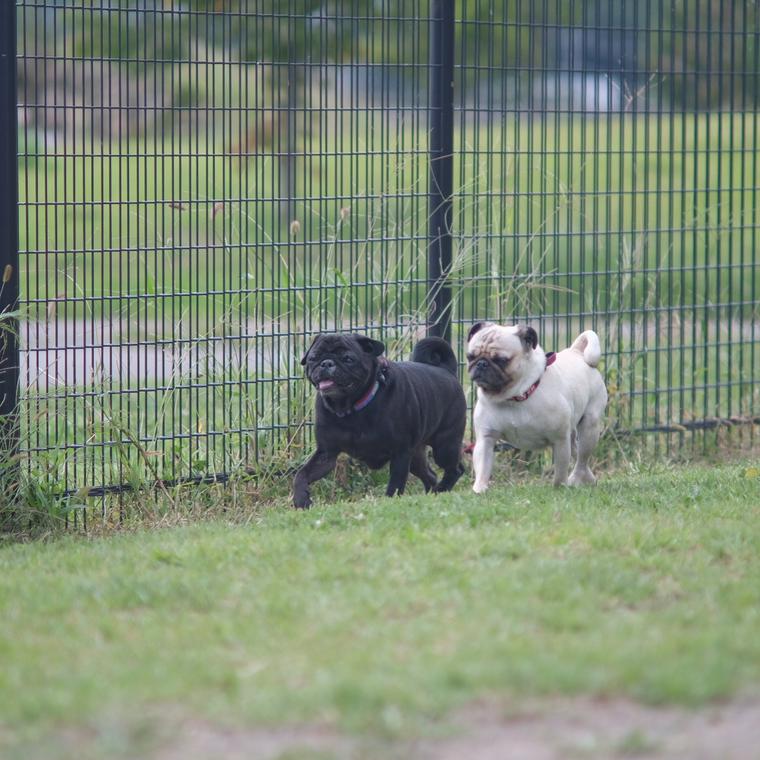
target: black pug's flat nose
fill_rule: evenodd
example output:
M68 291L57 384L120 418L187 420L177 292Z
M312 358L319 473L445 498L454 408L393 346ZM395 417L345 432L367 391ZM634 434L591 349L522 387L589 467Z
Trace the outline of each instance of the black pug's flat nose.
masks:
M335 367L335 362L330 359L325 359L320 362L320 367L325 370L333 370Z

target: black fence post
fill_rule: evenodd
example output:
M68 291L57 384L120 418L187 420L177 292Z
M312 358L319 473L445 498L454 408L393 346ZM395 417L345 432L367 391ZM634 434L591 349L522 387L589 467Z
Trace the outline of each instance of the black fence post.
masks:
M8 492L12 485L8 480L9 474L15 471L14 462L19 440L18 410L19 358L18 321L16 317L19 295L18 251L19 247L18 208L17 107L16 4L14 0L0 3L0 504L8 503Z
M428 331L430 335L439 336L451 342L451 288L448 282L452 259L452 239L451 235L453 180L453 106L454 84L454 22L455 0L433 0L431 7L431 35L429 53L430 81L429 132L430 172L429 206L428 278L429 290Z

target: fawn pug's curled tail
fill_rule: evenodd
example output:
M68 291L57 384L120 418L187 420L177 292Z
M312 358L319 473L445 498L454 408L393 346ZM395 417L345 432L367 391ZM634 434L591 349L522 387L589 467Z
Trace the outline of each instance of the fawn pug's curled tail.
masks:
M600 361L601 355L601 347L598 335L593 330L587 330L580 334L571 345L571 349L578 351L582 354L585 362L591 367L596 367Z

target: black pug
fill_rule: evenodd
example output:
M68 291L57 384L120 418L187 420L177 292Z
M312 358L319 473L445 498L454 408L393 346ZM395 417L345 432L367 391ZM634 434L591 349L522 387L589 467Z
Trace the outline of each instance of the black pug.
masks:
M426 491L446 491L451 489L464 471L461 461L462 442L466 421L466 400L457 376L457 361L452 349L444 340L435 337L425 338L416 345L410 361L392 362L381 356L386 348L383 343L361 335L339 334L322 334L317 336L301 362L306 368L307 379L318 389L315 426L317 450L296 474L294 482L294 506L307 509L311 503L309 485L332 471L340 453L345 453L376 470L390 461L390 476L385 495L403 494L410 471L422 481ZM434 460L445 471L440 483L428 462L426 448L432 446Z

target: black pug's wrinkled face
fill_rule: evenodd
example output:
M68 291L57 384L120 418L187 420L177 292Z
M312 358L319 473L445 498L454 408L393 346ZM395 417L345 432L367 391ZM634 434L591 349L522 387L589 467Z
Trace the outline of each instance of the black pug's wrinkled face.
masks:
M517 384L525 373L528 355L536 348L538 341L536 331L529 327L521 326L504 327L488 322L481 322L472 327L468 336L467 354L468 370L472 381L485 392L489 394L497 394Z
M377 359L384 351L384 344L365 336L340 334L322 334L317 336L301 362L305 366L307 378L318 390L321 395L336 400L359 398L376 374L377 368Z

